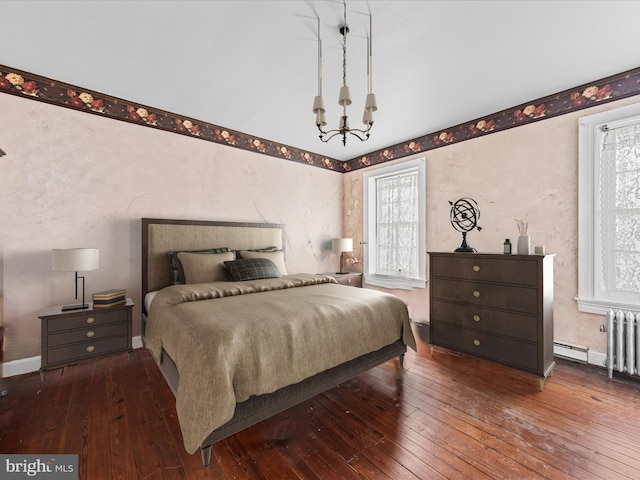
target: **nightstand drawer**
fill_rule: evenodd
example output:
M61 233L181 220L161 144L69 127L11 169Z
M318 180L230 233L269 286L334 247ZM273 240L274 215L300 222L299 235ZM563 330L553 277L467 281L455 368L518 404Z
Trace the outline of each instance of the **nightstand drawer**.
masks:
M481 332L439 323L431 322L430 341L435 344L461 351L527 370L538 371L538 352L537 345Z
M122 335L126 336L128 332L128 327L125 316L122 322L93 328L94 327L47 335L47 347L57 347L84 341L95 341L114 336Z
M536 261L512 261L507 255L505 259L492 259L479 257L475 258L450 256L444 257L434 256L431 260L431 272L432 276L484 281L502 283L512 283L524 285L536 286L538 282L538 268Z
M490 333L494 333L515 338L534 342L538 342L538 320L536 316L501 311L470 305L463 305L433 300L431 307L431 322L442 322L458 326Z
M432 298L460 302L479 306L483 306L534 314L538 313L538 289L511 285L497 285L445 279L440 279L436 282L432 282L431 287Z
M339 273L335 272L328 273L322 273L318 275L326 275L332 277L336 280L338 284L356 287L360 287L361 289L363 283L362 278L362 273L356 272Z
M47 358L46 361L48 365L93 357L99 355L116 351L124 350L128 348L128 337L126 335L118 337L114 337L95 341L90 341L62 347L48 349L46 353Z
M47 332L50 333L86 327L100 326L112 323L122 322L127 320L127 309L118 309L101 312L92 311L79 314L70 315L58 318L52 318L47 321Z
M362 287L362 277L359 273L358 275L334 275L334 277L339 284L357 287Z

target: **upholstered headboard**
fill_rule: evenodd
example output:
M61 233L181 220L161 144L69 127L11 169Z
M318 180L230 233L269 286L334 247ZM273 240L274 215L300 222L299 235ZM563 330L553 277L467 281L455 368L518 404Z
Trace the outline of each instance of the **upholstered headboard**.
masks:
M171 285L172 281L168 252L175 251L201 250L222 247L228 247L232 250L247 250L264 248L274 246L278 249L283 249L284 225L274 224L245 223L187 220L156 219L142 218L142 299L149 292Z

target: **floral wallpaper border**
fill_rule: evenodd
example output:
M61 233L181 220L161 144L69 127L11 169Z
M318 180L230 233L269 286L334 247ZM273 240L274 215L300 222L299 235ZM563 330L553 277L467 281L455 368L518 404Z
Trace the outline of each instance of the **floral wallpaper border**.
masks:
M509 129L606 103L640 94L640 67L539 99L455 126L448 129L436 132L352 159L343 164L344 171L352 171L407 156Z
M184 135L267 155L336 171L344 172L341 161L302 150L198 120L86 89L2 65L0 65L0 92L10 94L59 106L73 109L135 124Z
M536 100L440 131L431 133L406 142L401 143L344 162L212 124L96 92L12 68L0 65L0 92L10 94L148 127L159 129L274 157L314 166L342 173L352 171L490 134L609 102L640 94L640 67Z

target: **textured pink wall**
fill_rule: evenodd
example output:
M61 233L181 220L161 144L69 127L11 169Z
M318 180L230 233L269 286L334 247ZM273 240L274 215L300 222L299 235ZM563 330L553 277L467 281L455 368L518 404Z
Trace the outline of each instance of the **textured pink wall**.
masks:
M95 247L100 249L100 269L85 273L87 294L110 288L126 288L136 303L134 314L134 335L139 334L140 302L140 217L159 217L283 223L286 227L287 265L291 273L332 271L337 268L338 258L330 249L330 239L341 235L342 177L339 173L108 119L7 95L0 95L0 142L7 155L0 159L0 226L4 279L1 293L4 297L5 361L40 355L40 309L51 305L73 303L74 287L73 273L51 272L50 250L54 248Z
M547 253L555 253L554 331L556 340L584 345L598 352L606 352L606 336L598 330L605 317L578 312L576 301L578 282L578 118L636 102L638 98L623 100L444 147L398 161L425 156L427 160L427 251L450 251L460 245L462 235L453 229L449 220L450 206L448 202L466 196L474 198L480 206L482 231L469 232L468 243L481 252L502 252L503 240L509 236L513 243L518 235L515 218L528 220L531 245L545 245ZM344 174L345 234L353 236L355 248L362 239L362 178L367 169ZM393 292L407 301L414 320L428 320L428 288ZM357 251L353 253L360 259L363 253Z
M140 250L140 217L161 217L286 223L289 271L333 271L337 266L337 257L329 251L330 239L341 234L354 238L355 257L363 259L358 249L362 236L362 169L345 175L69 110L6 95L0 95L0 140L7 155L0 159L0 245L2 249L5 340L5 361L38 355L40 338L38 312L45 306L73 302L73 274L50 272L50 249L81 246L100 248L100 270L86 273L87 293L114 287L126 288L136 302L135 333L139 332ZM579 313L574 299L577 294L577 118L639 101L631 98L426 152L427 164L427 250L448 251L459 245L461 236L449 225L449 200L470 195L480 204L482 231L469 234L469 243L480 251L499 252L505 237L517 237L515 218L527 219L533 245L545 244L547 251L555 253L555 339L585 345L599 352L605 351L605 337L597 329L603 317ZM428 290L394 291L408 303L414 320L428 319ZM361 264L349 265L349 269L358 270Z

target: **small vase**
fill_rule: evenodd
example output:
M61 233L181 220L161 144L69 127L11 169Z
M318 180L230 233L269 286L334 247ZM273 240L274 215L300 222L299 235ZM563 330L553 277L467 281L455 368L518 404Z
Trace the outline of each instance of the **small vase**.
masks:
M528 236L519 236L517 240L517 254L522 255L529 255L530 253L530 237Z

